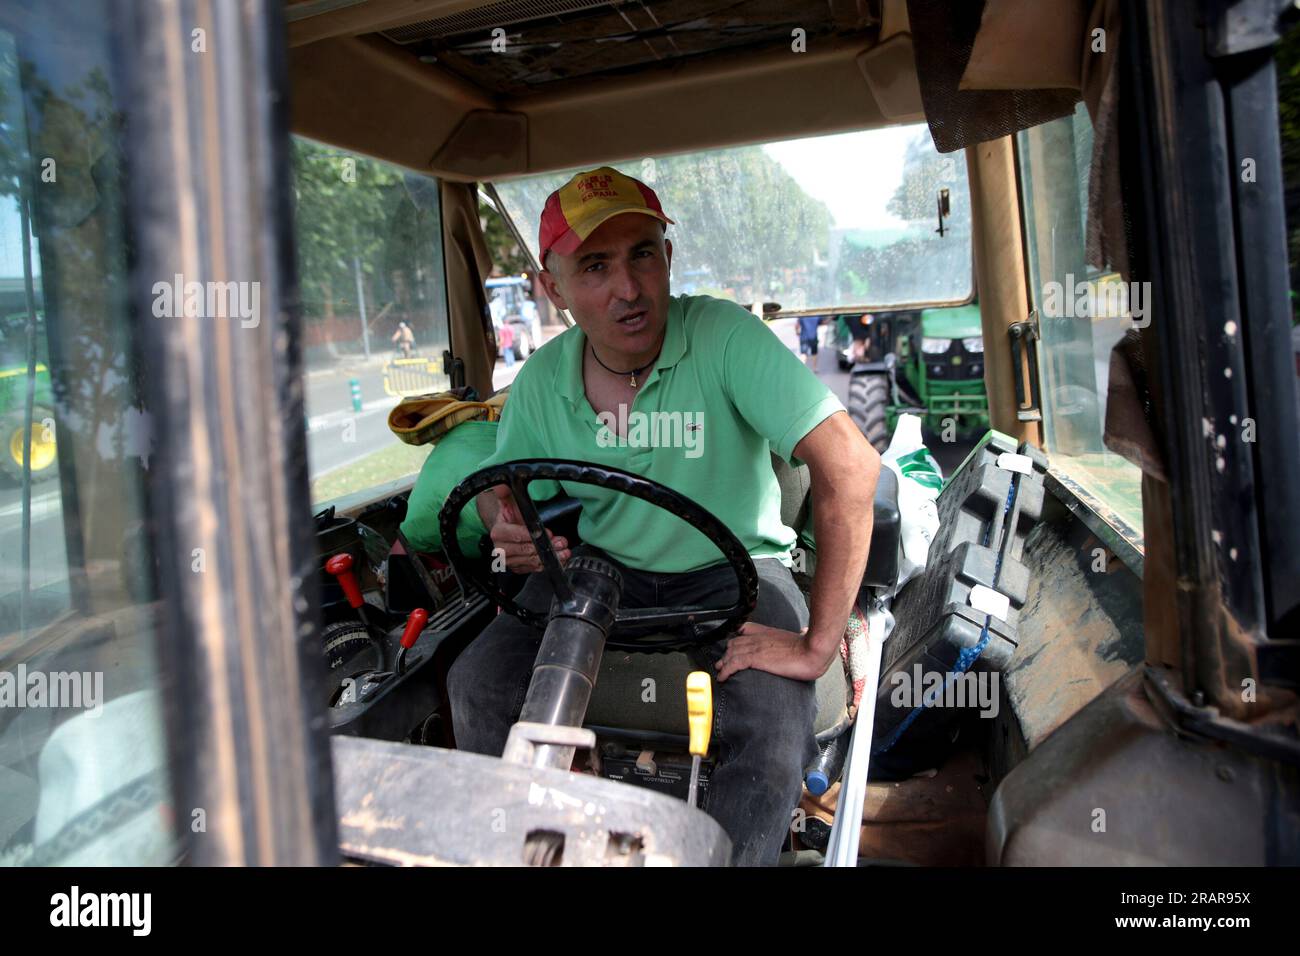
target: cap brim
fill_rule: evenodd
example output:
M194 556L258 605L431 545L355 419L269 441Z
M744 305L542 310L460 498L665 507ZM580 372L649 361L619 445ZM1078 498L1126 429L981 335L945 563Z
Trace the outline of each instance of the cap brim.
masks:
M672 220L658 211L642 206L626 206L606 210L589 222L584 222L580 226L571 228L559 237L547 250L563 255L569 255L576 251L589 236L608 220L616 216L628 213L634 213L647 215L666 224L675 224Z

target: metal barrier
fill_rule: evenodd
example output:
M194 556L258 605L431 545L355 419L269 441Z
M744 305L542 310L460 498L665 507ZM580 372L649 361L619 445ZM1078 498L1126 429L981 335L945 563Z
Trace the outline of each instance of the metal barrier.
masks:
M450 388L450 377L443 371L441 359L419 356L410 358L398 358L390 360L384 367L384 389L387 395L401 398L444 391Z

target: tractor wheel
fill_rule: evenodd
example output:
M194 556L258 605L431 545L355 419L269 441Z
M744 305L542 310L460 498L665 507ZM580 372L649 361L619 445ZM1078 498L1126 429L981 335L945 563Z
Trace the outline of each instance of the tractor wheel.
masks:
M848 410L852 419L876 450L883 453L888 446L889 436L886 418L890 395L889 381L887 375L868 374L855 376L850 380Z
M45 424L53 418L53 413L49 409L38 406L33 409L30 459L31 477L33 484L55 477L58 473L55 437ZM23 471L24 422L22 414L13 414L4 419L3 430L0 434L3 444L0 448L0 471L16 482L21 482Z

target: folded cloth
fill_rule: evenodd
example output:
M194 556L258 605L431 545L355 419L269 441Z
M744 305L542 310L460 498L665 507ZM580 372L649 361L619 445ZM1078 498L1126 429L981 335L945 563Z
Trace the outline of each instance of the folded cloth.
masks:
M434 443L458 425L468 421L498 421L509 389L500 391L485 402L479 402L473 389L467 387L439 393L406 398L392 409L388 417L389 428L403 442L414 445Z

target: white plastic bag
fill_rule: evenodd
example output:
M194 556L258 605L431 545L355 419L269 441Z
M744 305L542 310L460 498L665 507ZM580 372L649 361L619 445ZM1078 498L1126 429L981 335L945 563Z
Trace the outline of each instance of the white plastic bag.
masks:
M922 440L920 417L908 414L900 416L889 446L882 456L882 463L897 474L899 487L898 500L901 527L900 533L899 577L894 589L890 593L891 598L911 579L921 573L927 566L930 545L939 527L937 499L943 484L943 477L938 464Z

